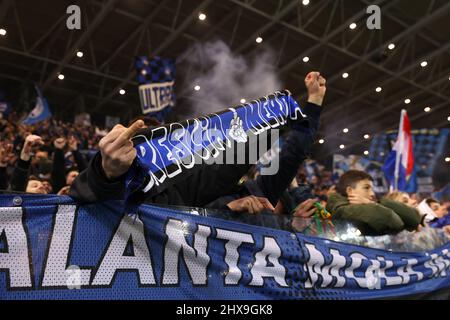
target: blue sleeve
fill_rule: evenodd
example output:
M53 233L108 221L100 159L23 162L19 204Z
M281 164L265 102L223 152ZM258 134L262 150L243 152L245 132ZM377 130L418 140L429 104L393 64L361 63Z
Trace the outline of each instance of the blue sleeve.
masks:
M430 223L430 226L433 228L442 228L448 225L450 225L450 214L448 214L443 217L435 221Z

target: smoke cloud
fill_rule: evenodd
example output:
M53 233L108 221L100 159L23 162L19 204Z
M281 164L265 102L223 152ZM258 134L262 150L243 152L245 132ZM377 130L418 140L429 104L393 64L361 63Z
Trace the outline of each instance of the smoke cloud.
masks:
M228 45L220 40L201 44L197 44L189 49L178 62L185 71L185 77L181 92L182 96L190 96L188 109L181 113L189 117L195 117L222 110L228 107L239 105L242 98L248 102L254 99L267 95L283 88L276 71L276 58L274 52L267 48L261 48L251 59L233 53ZM201 86L199 91L193 90L196 85Z

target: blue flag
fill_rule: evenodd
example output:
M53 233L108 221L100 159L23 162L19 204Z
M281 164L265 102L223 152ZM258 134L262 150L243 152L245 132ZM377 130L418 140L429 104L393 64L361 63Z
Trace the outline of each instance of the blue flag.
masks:
M35 86L36 91L37 93L36 104L34 108L23 122L23 124L30 125L32 125L47 119L51 117L52 115L47 101L43 96L41 92L37 86Z
M10 105L6 100L4 92L1 89L0 91L0 119L2 118L6 118L11 110L11 106Z
M9 103L4 101L0 101L0 118L6 118L8 116L11 109L10 105Z

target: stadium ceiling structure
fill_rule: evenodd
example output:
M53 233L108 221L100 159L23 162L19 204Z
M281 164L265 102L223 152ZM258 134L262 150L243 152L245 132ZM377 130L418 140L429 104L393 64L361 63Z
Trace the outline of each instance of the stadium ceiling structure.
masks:
M364 135L397 128L401 109L408 110L413 129L449 127L450 91L450 2L446 0L380 0L376 1L360 0L215 0L89 0L80 1L42 0L38 2L22 0L1 0L0 5L0 27L7 31L6 36L0 36L0 85L22 85L35 82L39 85L57 115L84 111L125 117L129 119L140 111L134 60L135 55L160 56L178 58L193 44L220 38L229 45L234 53L249 56L257 54L262 45L271 47L277 54L276 70L285 85L300 100L305 95L303 80L309 70L320 70L327 78L328 91L319 135L328 145L328 151L332 152L341 144L358 147L364 146ZM81 29L69 31L66 26L66 8L74 3L80 6L82 15ZM367 6L377 4L381 9L381 30L371 30L366 27ZM194 92L177 92L180 100L191 99ZM207 15L206 21L198 20L201 12ZM263 37L262 44L255 41L256 37ZM78 50L83 52L82 58L75 56ZM61 73L65 76L63 82L57 78ZM121 89L127 90L125 95L118 94Z

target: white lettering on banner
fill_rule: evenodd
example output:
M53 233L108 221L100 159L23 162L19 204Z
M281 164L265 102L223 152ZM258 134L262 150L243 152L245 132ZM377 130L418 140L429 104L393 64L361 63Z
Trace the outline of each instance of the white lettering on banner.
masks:
M332 287L343 287L345 284L345 278L340 275L340 271L344 269L346 264L346 260L337 250L333 249L330 250L330 254L332 255L332 260L330 264L325 264L325 258L321 252L312 244L305 244L306 247L309 253L309 258L306 265L307 270L309 273L310 277L305 283L305 288L311 288L315 287L319 283L319 278L323 278L322 279L321 287L325 288L330 286L334 280L336 284Z
M440 263L441 261L444 265L444 268L442 272L441 271L441 276L447 276L447 270L448 270L450 266L450 262L448 259L450 256L450 252L448 249L444 249L442 252L442 254L438 259Z
M158 182L161 183L167 178L172 178L176 176L182 172L180 164L174 156L171 148L170 148L169 140L165 138L167 135L167 130L164 126L155 130L160 130L164 131L160 138L156 138L158 148L156 149L158 153L162 163L169 163L173 164L176 168L173 172L169 172L168 166L164 166L164 171L163 178Z
M225 247L225 261L228 267L228 271L226 272L225 281L225 285L237 285L242 277L242 271L238 267L238 262L240 256L238 250L242 243L247 243L254 244L253 236L249 234L237 232L221 229L216 229L218 239L227 240Z
M207 248L208 238L211 233L211 227L198 224L198 229L193 236L193 248L186 241L185 234L187 231L188 226L180 220L169 219L165 232L168 238L165 248L164 257L164 268L162 285L177 285L179 282L179 261L180 251L183 252L184 261L191 279L194 285L207 285L207 267L210 261L210 257L207 253Z
M320 286L321 288L330 287L334 288L347 286L349 280L353 279L360 288L375 289L382 289L382 287L394 286L408 284L412 282L419 282L425 278L423 273L412 268L418 264L418 259L402 259L397 265L395 270L394 261L390 260L378 255L376 259L370 259L358 252L354 252L346 258L335 249L329 249L332 259L330 263L326 263L326 259L323 252L318 249L314 244L306 243L305 246L309 256L305 268L309 274L309 278L305 283L305 289ZM440 276L445 277L450 264L449 258L450 256L448 249L444 249L440 254L432 254L428 260L424 263L424 267L431 270L431 275L426 278L429 278ZM360 273L362 277L355 274L355 269L360 269ZM391 270L390 275L386 274L386 270ZM367 267L363 268L363 263L367 264ZM345 273L345 278L340 275Z
M187 169L191 169L195 164L195 159L194 155L190 151L189 146L189 142L185 143L185 137L189 134L185 128L179 123L172 123L170 126L170 130L172 133L172 139L168 140L172 148L172 152L174 157L183 167Z
M407 270L409 276L413 275L417 276L417 281L420 281L424 279L424 275L423 273L418 271L414 271L412 268L413 266L418 265L418 260L416 259L408 259L408 265L406 269L406 272Z
M333 287L339 288L340 287L344 287L345 285L345 277L340 274L340 270L345 267L346 261L345 257L341 255L339 251L335 249L330 249L330 253L332 257L332 261L330 266L325 269L325 271L329 272L330 276L331 274L330 280L336 280L336 281ZM329 284L324 282L322 286L325 286Z
M447 270L450 264L450 262L449 261L444 259L444 257L448 257L448 250L446 249L442 251L442 255L434 254L430 255L431 259L426 262L424 266L429 269L431 270L431 277L446 276L446 268Z
M264 278L268 277L274 279L277 283L279 285L283 287L288 287L286 280L286 268L280 264L279 259L281 256L281 250L277 243L273 237L264 237L264 246L261 251L257 252L255 256L256 260L254 264L251 269L252 280L249 285L256 286L264 286ZM273 266L267 266L267 259L272 265Z
M140 285L155 285L156 283L154 276L151 258L147 243L145 239L144 226L140 219L125 215L122 220L110 243L93 280L92 285L97 286L111 286L115 275L118 270L137 271ZM134 255L124 255L129 243L130 243Z
M23 223L22 225L23 213L22 208L0 208L0 240L3 240L3 248L0 252L0 273L6 270L7 284L10 288L33 288L31 272L31 265L30 261L31 255L28 250L29 246L26 232Z
M357 284L360 288L369 288L369 287L374 284L370 282L373 280L373 277L367 279L364 277L357 277L354 272L354 270L360 268L365 260L369 259L360 253L352 253L350 256L351 261L351 265L347 268L345 270L345 274L346 278L355 280Z
M54 217L54 229L53 229L44 272L42 283L42 287L67 287L71 274L68 270L69 253L73 238L73 229L76 212L76 206L70 205L60 205ZM80 271L80 286L89 285L91 270L85 269Z
M174 81L169 82L161 83L154 83L142 85L139 86L139 92L143 114L160 111L168 106L172 105L173 101L173 93Z
M402 278L400 275L396 276L387 276L386 274L386 270L393 268L394 262L390 260L385 260L385 258L381 256L377 257L377 261L384 262L385 266L380 268L379 275L380 275L380 279L386 279L386 286L393 286L402 284Z
M93 248L101 258L96 258L93 267L81 267L75 265L80 261L71 261L72 248L76 248L78 256L84 248L75 242L83 230L76 231L75 227L78 217L75 205L59 205L53 219L53 226L49 237L46 257L39 257L40 249L32 253L22 208L0 208L0 280L6 279L6 290L28 290L36 285L40 289L81 289L112 286L115 278L119 272L136 272L138 286L178 286L184 275L189 275L191 285L207 286L209 276L223 277L223 286L241 285L261 287L265 285L266 278L270 278L281 287L288 287L287 272L281 248L274 237L261 235L263 244L258 246L253 234L198 224L189 225L187 221L168 218L164 228L157 233L162 249L157 251L164 259L161 268L157 273L161 277L159 285L155 276L150 246L146 239L145 226L140 219L124 215L118 224L117 230L111 232L111 240L101 249L95 243ZM367 256L361 252L344 253L339 245L328 247L318 239L319 243L305 242L304 246L306 261L303 267L308 276L304 284L305 289L316 288L381 289L403 285L413 284L429 279L447 277L450 265L450 253L448 249L437 251L430 255L420 254L420 257L408 259L404 257L389 259L392 254L379 252L377 256ZM39 285L34 283L31 256L39 263L43 260ZM209 250L223 252L223 260L212 263ZM247 257L253 264L239 263L242 254L252 253L252 257ZM243 272L251 273L251 280L243 284ZM208 243L215 243L215 247L208 249ZM86 256L82 261L90 261L92 257ZM83 244L93 239L81 239ZM217 268L226 265L226 270ZM32 232L32 240L37 236ZM210 271L216 272L213 276ZM47 236L46 229L43 234ZM242 249L244 243L246 248Z
M81 280L82 276L81 269L77 266L70 266L65 270L68 275L67 283L66 284L68 289L72 290L75 289L81 289L81 284L82 286Z
M312 288L318 283L319 277L322 273L322 268L325 264L325 258L321 252L312 244L304 244L307 250L309 255L308 260L306 266L308 274L309 272L309 277L305 284L305 288Z
M416 276L417 278L416 282L417 281L421 281L423 278L423 273L414 271L412 267L418 264L418 260L416 259L402 259L402 264L405 263L397 269L397 273L402 277L402 284L406 284L413 280L411 280L411 276Z
M157 128L151 131L151 139L143 135L138 135L133 138L143 138L146 142L138 147L138 158L145 163L152 166L148 173L149 180L143 190L144 194L160 184L168 178L172 178L183 172L182 167L187 169L193 167L197 159L201 159L209 164L214 163L214 158L221 164L219 157L226 147L231 147L231 137L238 133L234 140L239 143L246 142L248 134L256 136L285 124L289 115L292 120L298 119L298 115L305 117L298 104L291 109L285 95L278 92L274 95L261 98L246 106L243 110L245 123L249 133L244 131L243 121L238 116L237 110L233 108L228 108L235 116L228 126L224 127L221 117L215 114L199 117L187 125L192 127L192 133L180 123L172 123L169 130L165 127ZM275 164L261 173L273 176L278 170L278 161L273 161ZM238 153L238 165L245 161L245 154L241 149ZM149 147L152 158L145 158L145 146ZM166 171L169 165L175 165L173 172ZM258 147L255 152L258 154ZM234 161L234 154L231 155ZM181 154L184 158L180 159ZM219 128L216 127L219 122ZM278 113L274 112L278 109ZM254 122L257 118L258 122Z

